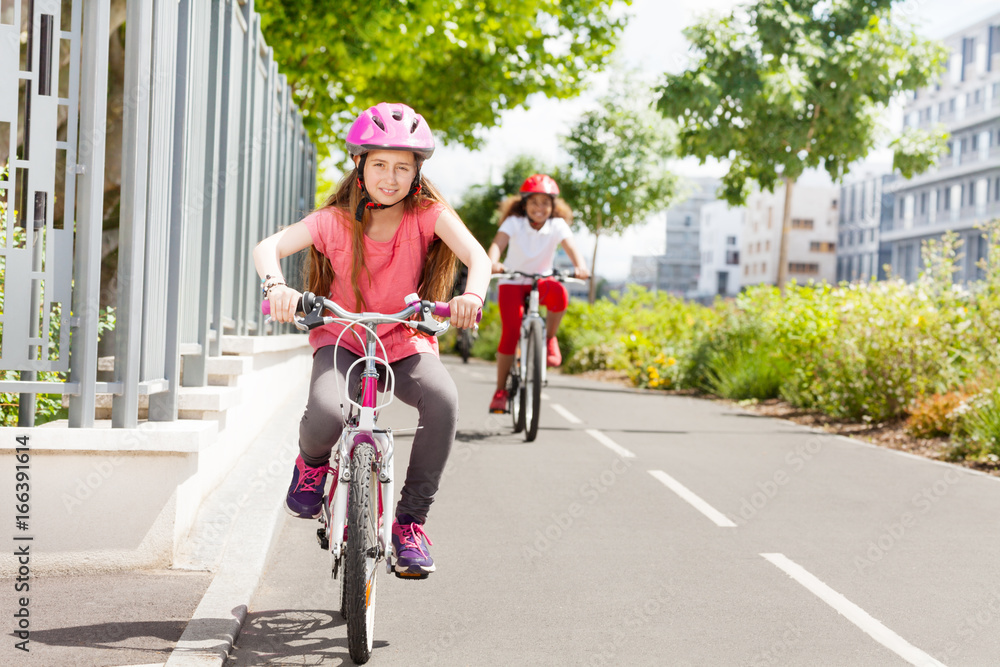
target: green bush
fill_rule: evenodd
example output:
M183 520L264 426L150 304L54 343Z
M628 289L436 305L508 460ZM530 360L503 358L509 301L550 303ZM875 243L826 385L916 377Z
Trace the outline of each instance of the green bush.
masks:
M1000 460L1000 387L982 391L958 406L952 414L956 424L954 431L955 452L963 458L983 459L995 462Z

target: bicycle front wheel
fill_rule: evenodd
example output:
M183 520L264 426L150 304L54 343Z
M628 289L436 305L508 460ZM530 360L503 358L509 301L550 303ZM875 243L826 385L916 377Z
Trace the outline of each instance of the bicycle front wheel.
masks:
M348 644L351 658L358 664L365 664L371 656L373 640L377 563L380 558L378 537L379 513L377 468L374 445L362 442L356 445L351 461L351 476L348 500L348 538L345 549L344 596L347 608Z
M538 429L542 383L542 375L544 359L544 334L540 320L531 322L527 343L526 363L524 373L523 403L524 407L525 441L530 442L536 438Z

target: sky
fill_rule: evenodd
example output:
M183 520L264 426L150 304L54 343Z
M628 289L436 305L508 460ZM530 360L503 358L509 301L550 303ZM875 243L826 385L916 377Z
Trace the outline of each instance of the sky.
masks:
M499 178L504 166L519 154L531 154L548 164L564 163L566 158L560 147L560 135L565 135L584 112L596 106L596 100L607 87L607 74L595 78L589 90L579 97L569 100L550 100L538 95L529 98L530 109L515 109L504 113L500 125L487 132L483 146L475 152L453 144L440 146L424 170L440 189L450 203L458 204L468 187ZM652 80L666 72L682 72L686 61L687 43L680 31L707 10L726 11L738 3L733 0L634 0L627 12L632 16L619 44L618 53L625 67L637 69ZM621 281L627 277L632 255L662 254L665 250L665 216L659 212L644 223L633 227L620 237L601 237L597 258L597 272L608 279ZM914 19L919 31L927 37L940 38L998 12L998 0L908 0L898 5L898 9ZM674 172L687 177L723 175L724 167L718 164L703 165L687 160L673 163ZM588 261L593 250L593 238L584 232L577 232L576 243ZM884 150L871 155L874 162L891 162L891 156ZM894 126L901 122L901 114L897 113L887 121Z

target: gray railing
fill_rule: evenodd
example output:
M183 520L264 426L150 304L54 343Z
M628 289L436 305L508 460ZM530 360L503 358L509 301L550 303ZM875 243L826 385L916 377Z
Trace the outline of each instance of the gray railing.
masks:
M149 395L149 420L176 420L182 357L184 386L206 385L208 357L221 355L221 334L264 334L258 283L249 255L259 239L296 220L313 205L317 155L261 31L251 0L128 0L126 17L125 78L113 381L97 382L106 136L110 0L75 0L65 15L60 0L14 0L0 9L0 132L9 131L9 175L0 182L0 200L7 204L0 254L5 274L0 331L0 370L20 371L20 380L0 381L0 392L21 392L21 424L29 425L34 394L68 394L70 427L93 426L97 393L112 393L112 426L136 426L140 394ZM39 371L68 372L68 380L43 382L35 377ZM299 268L289 261L285 275L296 276ZM8 66L21 60L17 77ZM60 136L60 116L68 119Z

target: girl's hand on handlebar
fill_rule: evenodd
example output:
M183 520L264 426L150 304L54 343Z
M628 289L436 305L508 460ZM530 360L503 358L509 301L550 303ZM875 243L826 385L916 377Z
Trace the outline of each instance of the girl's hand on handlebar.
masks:
M492 274L501 274L507 272L502 262L493 262L492 265Z
M482 305L480 299L471 295L460 295L453 298L449 303L451 325L457 328L468 329L475 327L476 319Z
M575 267L575 277L581 279L587 279L590 277L590 273L586 267Z
M303 294L296 290L283 285L277 285L272 287L268 294L268 300L270 303L270 317L272 321L284 323L293 321L297 305Z

